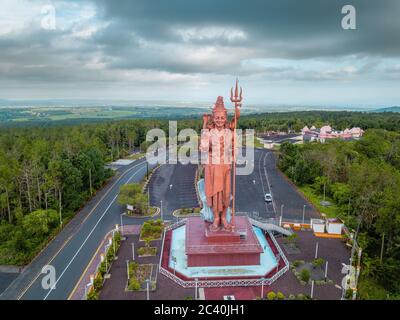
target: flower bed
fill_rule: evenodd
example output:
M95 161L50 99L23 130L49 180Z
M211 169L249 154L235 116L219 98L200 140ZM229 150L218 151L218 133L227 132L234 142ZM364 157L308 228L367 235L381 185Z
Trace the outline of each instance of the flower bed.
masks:
M152 240L156 240L161 239L162 234L164 226L162 221L159 219L155 220L149 220L143 223L140 234L140 241L142 241L146 238L150 238Z
M129 265L129 278L128 285L126 290L129 291L133 291L146 290L146 280L150 279L151 277L153 266L152 264L140 264L136 262L130 262ZM153 290L154 285L152 282L152 287L151 289Z
M330 283L334 283L332 281L325 277L325 273L322 267L325 262L323 259L319 258L307 263L303 260L296 260L291 264L291 268L294 274L302 285L310 284L313 280L316 285L321 285Z
M142 247L138 249L138 251L139 257L154 256L157 254L157 247Z

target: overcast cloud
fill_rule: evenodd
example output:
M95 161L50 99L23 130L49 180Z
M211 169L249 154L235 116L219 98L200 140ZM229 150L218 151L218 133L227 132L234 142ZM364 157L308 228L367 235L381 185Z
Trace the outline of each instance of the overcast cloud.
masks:
M128 99L213 101L217 95L227 95L235 77L239 75L248 102L269 105L273 104L314 105L384 106L400 105L400 0L369 1L313 0L248 1L188 0L150 1L126 0L110 1L106 0L92 1L0 0L0 99L51 99L55 98ZM357 30L341 29L342 7L350 3L356 8ZM42 27L42 19L47 16L42 10L49 5L55 6L56 28L50 31Z

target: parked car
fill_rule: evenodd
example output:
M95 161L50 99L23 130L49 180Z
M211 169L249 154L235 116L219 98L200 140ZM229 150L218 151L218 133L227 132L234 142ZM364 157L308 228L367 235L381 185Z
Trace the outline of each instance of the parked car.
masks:
M272 195L270 193L266 193L264 197L265 202L270 203L272 202Z

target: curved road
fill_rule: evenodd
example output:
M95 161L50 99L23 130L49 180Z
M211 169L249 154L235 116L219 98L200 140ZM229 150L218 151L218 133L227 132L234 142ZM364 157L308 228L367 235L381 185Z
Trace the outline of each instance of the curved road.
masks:
M60 233L32 262L11 284L0 297L2 299L26 299L30 300L67 299L107 231L120 223L121 215L123 209L116 201L120 185L140 181L146 173L146 159L140 159L119 171L116 177L88 203ZM54 267L56 272L56 282L55 289L42 289L42 280L45 275L40 272L44 265L50 265ZM133 218L124 219L124 223L142 223Z

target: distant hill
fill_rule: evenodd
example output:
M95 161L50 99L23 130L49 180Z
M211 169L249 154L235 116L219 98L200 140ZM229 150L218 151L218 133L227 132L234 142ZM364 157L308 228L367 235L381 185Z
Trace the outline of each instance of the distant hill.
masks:
M384 108L376 109L375 112L400 112L400 106L394 106L392 107L388 107Z

